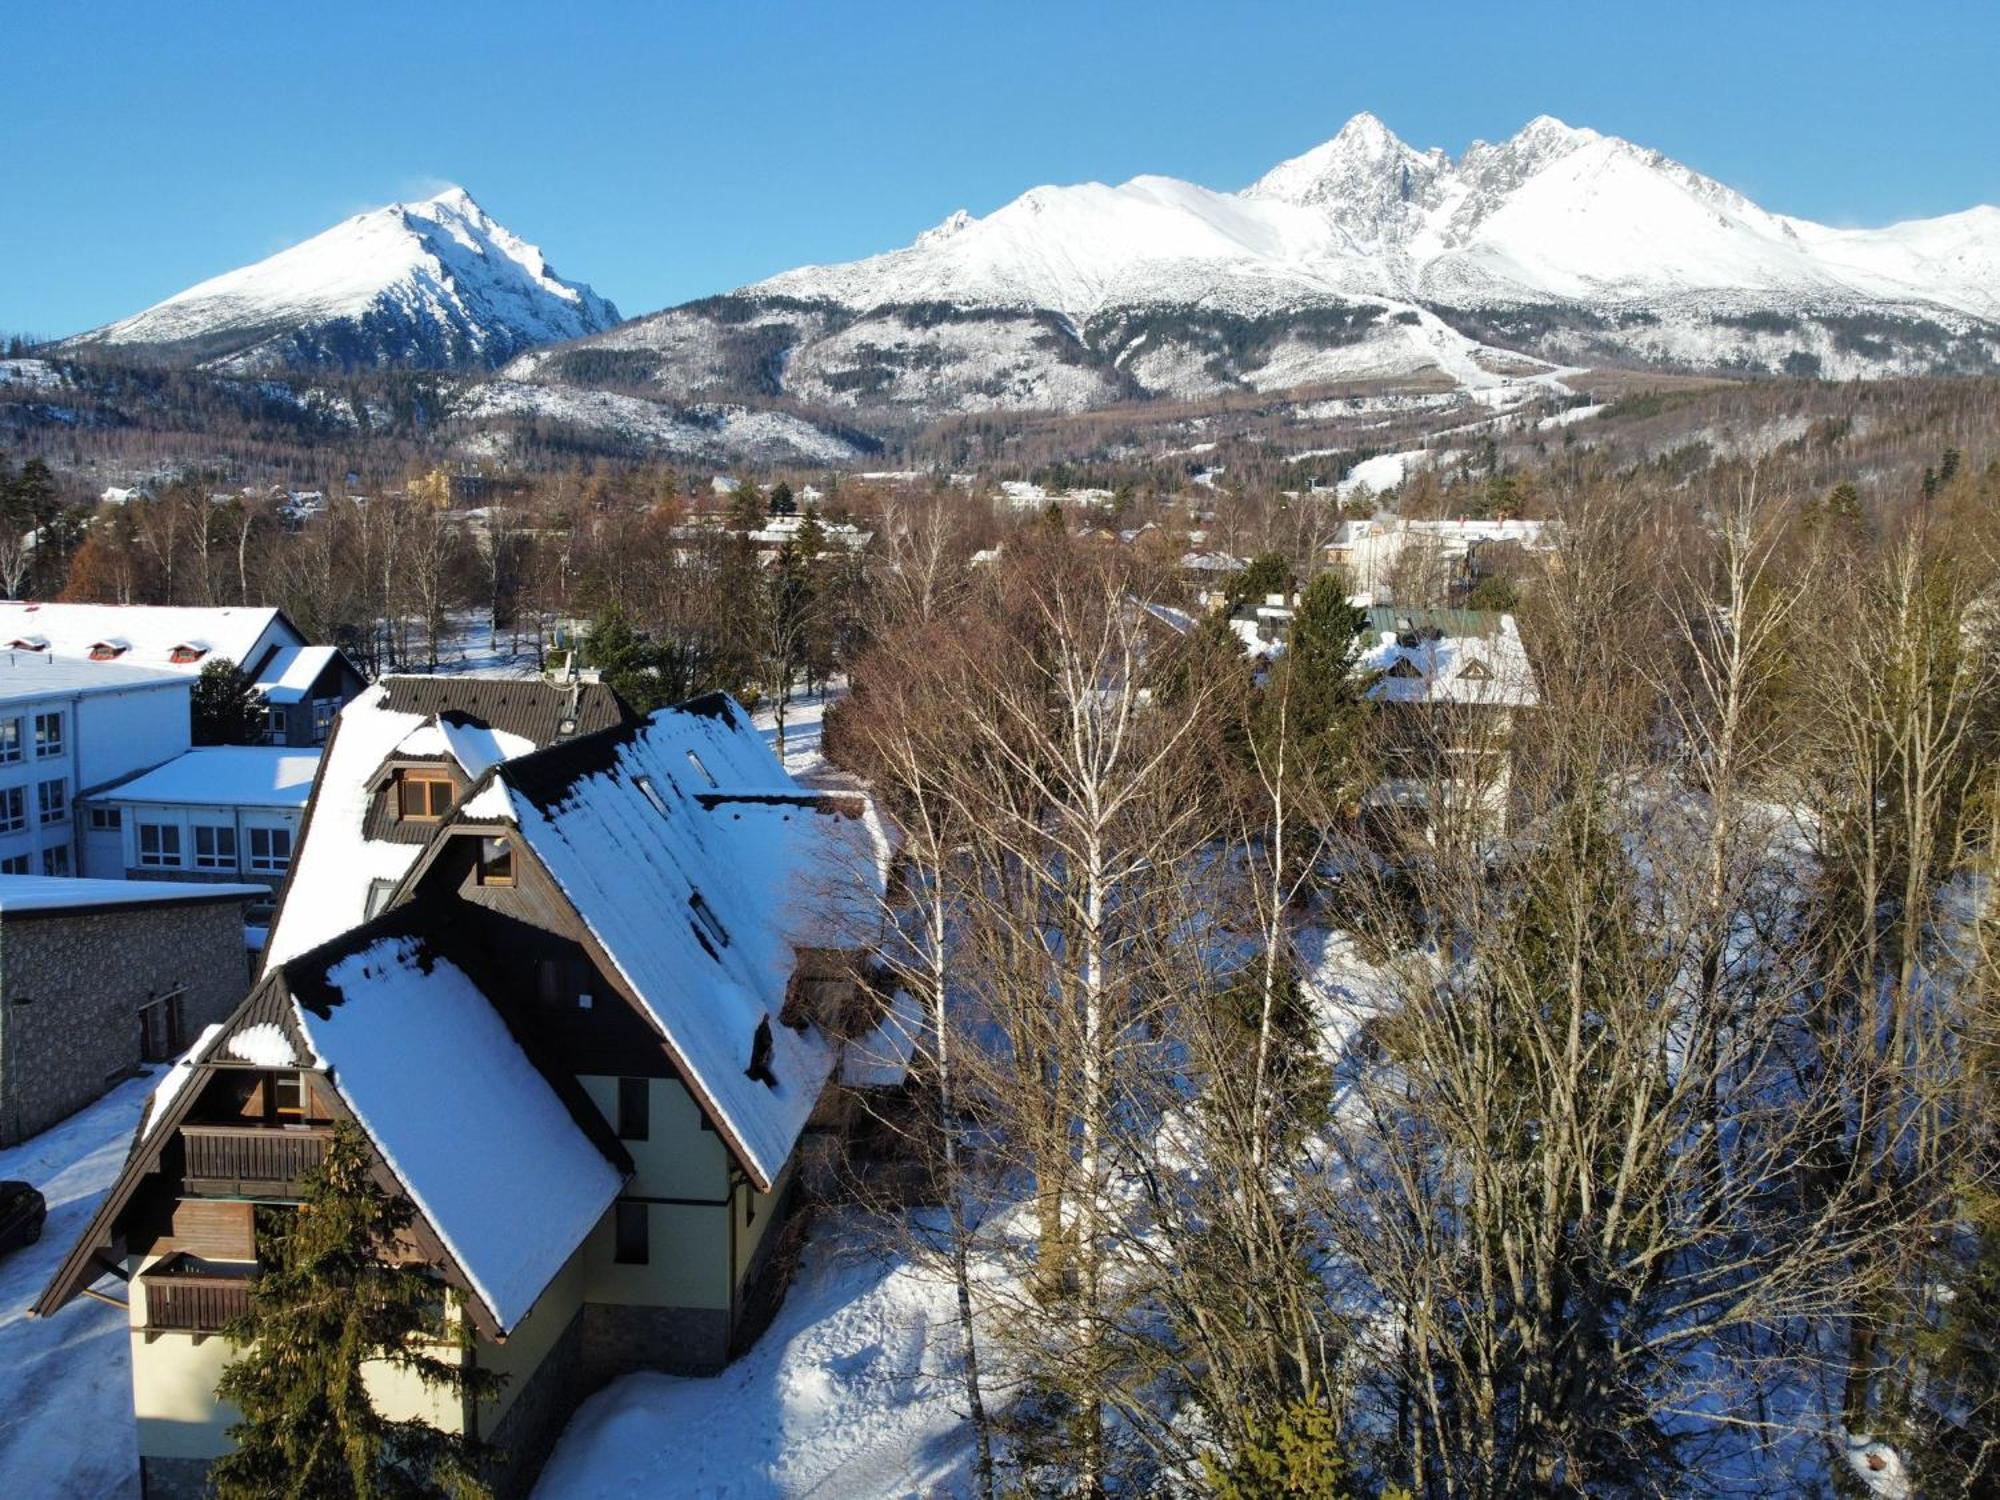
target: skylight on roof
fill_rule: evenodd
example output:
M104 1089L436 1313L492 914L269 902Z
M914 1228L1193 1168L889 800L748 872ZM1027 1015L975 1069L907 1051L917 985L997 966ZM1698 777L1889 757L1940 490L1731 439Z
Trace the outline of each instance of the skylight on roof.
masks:
M663 817L670 815L668 807L649 776L642 774L635 777L635 784L651 805Z
M704 778L709 786L713 788L719 785L717 779L708 769L696 752L691 749L686 752L689 763L700 776Z
M729 947L731 942L730 936L704 898L698 892L689 896L689 905L695 919L708 936L721 947Z

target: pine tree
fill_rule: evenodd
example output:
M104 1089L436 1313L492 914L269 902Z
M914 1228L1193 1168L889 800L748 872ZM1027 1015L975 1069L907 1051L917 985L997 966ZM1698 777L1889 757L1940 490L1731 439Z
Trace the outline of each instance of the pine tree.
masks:
M304 1202L275 1238L276 1263L253 1282L249 1312L225 1332L240 1355L222 1374L216 1393L243 1414L229 1432L235 1449L212 1467L211 1480L219 1500L411 1500L438 1495L468 1500L489 1494L481 1475L495 1451L462 1433L448 1433L420 1421L387 1419L376 1410L365 1383L364 1366L377 1360L416 1376L426 1386L475 1402L497 1393L501 1375L449 1357L452 1347L467 1348L470 1334L446 1321L446 1290L427 1266L396 1262L399 1243L414 1217L410 1205L375 1182L371 1150L357 1128L344 1122L336 1127L324 1160L306 1179Z
M204 665L191 691L192 742L198 746L249 745L261 742L267 716L250 680L232 660L219 658Z
M1354 1492L1347 1483L1347 1464L1334 1414L1322 1401L1310 1395L1269 1415L1247 1418L1243 1443L1226 1463L1205 1454L1201 1463L1217 1500L1347 1500Z

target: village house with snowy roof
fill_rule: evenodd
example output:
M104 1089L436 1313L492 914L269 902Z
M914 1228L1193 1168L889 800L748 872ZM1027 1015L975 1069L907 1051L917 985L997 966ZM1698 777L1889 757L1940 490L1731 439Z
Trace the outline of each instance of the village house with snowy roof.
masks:
M196 1496L235 1416L213 1394L230 1349L216 1333L243 1308L257 1263L256 1215L290 1206L340 1120L360 1128L387 1183L415 1208L413 1256L435 1268L470 1339L447 1353L506 1375L500 1395L483 1402L437 1396L381 1368L369 1377L379 1411L478 1434L506 1451L498 1493L523 1495L563 1423L585 1393L630 1370L714 1371L755 1331L813 1154L838 1145L847 1082L899 1083L900 1014L879 1000L864 958L885 880L889 846L872 808L792 781L738 705L717 694L637 720L601 685L387 678L344 712L327 751L261 978L231 1017L197 1043L153 1096L122 1174L35 1308L45 1317L108 1276L126 1283L143 1493Z
M1373 678L1367 694L1376 704L1386 775L1364 799L1364 809L1382 817L1417 820L1432 830L1462 813L1474 829L1504 823L1509 800L1515 735L1521 716L1540 705L1534 670L1512 614L1467 610L1420 610L1377 608L1368 611L1359 666Z
M337 647L311 644L280 608L232 606L203 607L0 601L0 646L18 652L198 676L207 664L224 658L235 663L250 680L266 711L266 744L309 747L323 743L340 708L365 686L361 674Z

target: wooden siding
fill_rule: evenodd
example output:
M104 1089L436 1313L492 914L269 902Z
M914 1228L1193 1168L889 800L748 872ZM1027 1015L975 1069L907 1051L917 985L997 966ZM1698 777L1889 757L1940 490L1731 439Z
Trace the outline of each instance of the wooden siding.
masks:
M254 1209L251 1203L182 1199L175 1205L169 1236L173 1248L206 1259L247 1262L255 1258Z

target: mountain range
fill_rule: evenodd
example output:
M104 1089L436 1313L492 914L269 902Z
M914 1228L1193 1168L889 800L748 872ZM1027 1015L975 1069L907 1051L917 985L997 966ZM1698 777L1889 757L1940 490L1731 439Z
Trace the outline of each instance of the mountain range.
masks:
M959 413L1083 409L1151 397L1193 398L1425 375L1474 389L1541 372L1598 364L1845 377L2000 370L2000 209L1989 207L1877 229L1839 229L1777 214L1653 150L1542 116L1501 144L1476 143L1458 157L1414 149L1368 114L1234 193L1159 176L1031 190L982 218L959 211L903 248L847 264L809 267L627 322L584 285L559 279L538 252L492 222L461 190L359 216L306 243L73 342L148 346L234 370L332 364L499 368L475 399L482 411L560 422L638 402L780 404L879 432Z

